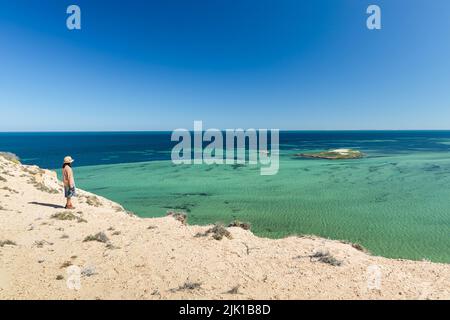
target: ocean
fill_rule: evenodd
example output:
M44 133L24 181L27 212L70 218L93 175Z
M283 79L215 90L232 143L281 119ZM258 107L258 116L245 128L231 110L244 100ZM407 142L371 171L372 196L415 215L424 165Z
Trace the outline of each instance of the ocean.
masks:
M69 155L76 159L74 166L77 186L119 202L127 209L143 217L164 216L168 210L187 211L190 224L228 223L235 219L251 223L253 232L260 236L276 238L297 234L308 234L360 243L374 254L393 258L422 259L450 263L450 131L282 131L280 135L280 166L278 174L271 176L262 176L257 165L236 166L224 165L174 165L170 160L171 149L177 143L170 140L171 132L39 133L0 133L0 151L9 151L18 155L24 164L34 164L59 171L64 156ZM350 147L361 151L367 156L362 159L342 160L305 159L294 157L296 153Z

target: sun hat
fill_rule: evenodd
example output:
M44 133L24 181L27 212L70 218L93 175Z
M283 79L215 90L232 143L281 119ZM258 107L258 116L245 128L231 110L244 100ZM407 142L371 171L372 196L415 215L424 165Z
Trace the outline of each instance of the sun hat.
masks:
M74 162L74 158L73 160L71 156L66 156L64 159L64 164L70 164Z

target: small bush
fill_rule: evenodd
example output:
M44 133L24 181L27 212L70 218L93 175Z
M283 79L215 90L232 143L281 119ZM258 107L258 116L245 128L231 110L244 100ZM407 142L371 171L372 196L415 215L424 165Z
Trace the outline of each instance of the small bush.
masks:
M72 212L59 212L54 214L50 217L51 219L62 220L74 220L78 218L79 217L75 216Z
M18 194L19 192L15 190L8 187L3 187L2 189L6 191L10 191L8 192Z
M84 267L81 272L81 275L86 276L84 277L89 277L97 274L96 270L94 266L87 266L89 267Z
M0 242L0 247L4 247L5 245L16 246L16 243L14 241L8 240L3 240L1 241Z
M358 243L354 243L349 241L341 241L342 243L350 245L355 249L359 251L363 252L367 254L371 254L369 250L364 247L364 246Z
M12 153L8 152L0 152L0 156L6 159L7 160L12 162L16 164L20 164L20 158L16 155Z
M91 206L98 207L99 207L103 204L102 203L98 197L94 196L87 196L86 199L86 203Z
M63 280L64 278L64 276L62 275L57 275L56 278L56 280Z
M16 176L9 171L2 171L2 174L7 176L14 177Z
M171 289L172 292L180 291L191 290L195 290L201 288L201 283L196 282L192 282L188 281L182 285L175 289Z
M46 186L42 183L35 183L34 186L35 186L37 190L47 193L53 194L57 194L60 192L56 189L50 188Z
M87 222L86 220L73 214L74 213L67 211L63 211L65 212L61 212L53 214L50 218L53 219L65 221L66 220L78 220L76 221L80 223L83 222Z
M250 230L251 228L251 227L250 223L238 221L239 220L235 220L229 224L228 227L237 227L241 228L245 230Z
M362 245L358 243L351 243L350 245L355 249L359 251L363 252L367 254L371 254L369 250Z
M61 193L56 189L50 188L41 182L38 182L35 177L31 177L31 178L29 181L36 189L43 192L52 194L56 194Z
M238 294L239 292L239 287L241 286L237 285L228 291L226 292L229 294Z
M332 256L329 252L325 251L318 251L316 252L310 256L311 261L317 261L328 264L334 266L340 266L342 265L342 261L339 260Z
M228 239L232 239L231 233L223 226L221 225L215 225L214 227L210 229L210 233L212 233L212 237L216 240L220 240L223 239L224 236L228 238Z
M38 240L40 241L35 241L34 244L36 247L41 248L45 245L50 245L50 246L54 244L45 240Z
M351 246L357 250L362 252L369 253L370 253L369 250L362 246L361 244L357 243L352 243Z
M183 212L175 212L169 211L168 213L167 211L167 216L171 216L172 217L178 221L180 221L184 226L187 222L187 214Z
M98 242L105 243L109 241L109 239L104 232L100 232L94 235L90 235L86 237L83 241L84 242L96 241Z
M214 240L222 240L224 236L225 237L229 239L233 239L231 234L223 225L217 224L211 228L207 230L203 233L198 233L194 236L196 237L200 237L207 236L211 234Z
M61 265L60 269L61 267L61 269L66 268L70 266L72 266L72 262L70 261L66 261Z
M0 177L0 181L3 182L7 182L7 179L1 176Z
M113 243L108 243L106 246L107 249L112 250L120 249L121 248L112 244Z

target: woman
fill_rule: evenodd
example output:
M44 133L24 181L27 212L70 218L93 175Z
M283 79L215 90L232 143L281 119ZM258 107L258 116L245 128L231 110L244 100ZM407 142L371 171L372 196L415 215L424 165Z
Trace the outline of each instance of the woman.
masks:
M75 187L74 177L72 167L71 169L72 163L75 161L69 156L64 157L63 170L62 169L63 176L64 192L66 200L66 204L65 208L68 209L75 209L75 208L72 203L71 198L75 196L76 196Z

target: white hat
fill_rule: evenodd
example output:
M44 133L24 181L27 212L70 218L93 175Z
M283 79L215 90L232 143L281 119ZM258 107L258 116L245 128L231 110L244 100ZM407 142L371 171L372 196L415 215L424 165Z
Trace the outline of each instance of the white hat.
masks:
M71 156L66 156L64 159L64 164L70 164L74 162L74 161Z

